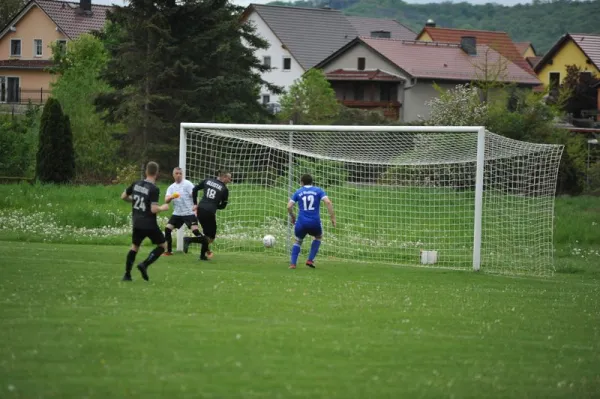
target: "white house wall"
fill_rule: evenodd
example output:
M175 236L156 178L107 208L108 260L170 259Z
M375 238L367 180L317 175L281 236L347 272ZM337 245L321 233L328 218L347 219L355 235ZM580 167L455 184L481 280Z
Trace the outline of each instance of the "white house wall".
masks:
M300 78L305 71L294 58L289 51L284 48L281 42L268 26L258 13L252 12L248 18L248 22L254 25L256 29L256 33L270 44L269 48L265 50L257 50L254 55L262 62L264 56L270 56L272 70L262 74L263 80L278 86L283 87L285 91L293 84L295 80ZM261 96L266 95L270 95L270 102L279 102L279 96L269 92L264 86L261 90ZM291 57L291 70L283 71L283 61L285 57Z
M365 70L374 70L378 69L385 72L398 76L410 83L410 78L405 75L396 65L388 61L370 48L364 45L359 43L332 60L323 67L324 72L327 73L340 69L349 70L358 70L358 58L365 58ZM398 100L401 104L399 115L399 120L404 120L404 111L405 104L404 95L404 90L401 82L399 83L397 96Z
M427 102L439 96L439 92L435 90L433 81L429 80L425 80L423 81L417 80L416 85L409 89L405 87L404 94L404 100L407 104L404 110L404 121L409 122L416 121L422 118L428 118L430 114L430 107L424 104ZM459 82L455 83L435 82L439 87L445 90L454 89Z

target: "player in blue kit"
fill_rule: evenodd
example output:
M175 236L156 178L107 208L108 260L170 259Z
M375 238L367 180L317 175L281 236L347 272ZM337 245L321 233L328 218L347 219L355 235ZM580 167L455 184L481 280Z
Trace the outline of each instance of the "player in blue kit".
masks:
M322 188L312 185L313 179L311 175L306 174L301 177L302 187L296 191L288 202L287 209L293 224L295 224L295 233L296 241L292 248L291 254L290 269L295 269L298 257L300 253L303 240L307 234L314 237L306 264L308 267L315 268L314 261L320 246L323 233L320 215L320 202L323 201L327 207L333 227L337 226L332 202ZM299 213L297 221L294 213L294 204L298 203Z

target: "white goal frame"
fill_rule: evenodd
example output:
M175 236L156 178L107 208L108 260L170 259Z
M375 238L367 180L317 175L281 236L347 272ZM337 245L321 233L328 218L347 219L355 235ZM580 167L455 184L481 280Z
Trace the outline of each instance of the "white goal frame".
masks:
M477 147L474 206L473 213L474 219L472 265L474 271L479 271L481 266L482 222L484 178L486 131L484 126L342 126L328 125L324 126L312 125L275 125L241 124L197 123L181 123L180 128L179 159L179 165L183 170L184 179L186 175L187 147L187 140L186 129L199 129L252 130L289 132L290 142L290 148L293 141L293 133L298 131L315 132L319 131L340 132L359 132L364 131L398 133L469 133L477 134ZM183 248L184 229L178 229L177 238L177 250L182 252ZM288 192L291 196L293 183L290 171ZM290 150L290 164L293 153Z

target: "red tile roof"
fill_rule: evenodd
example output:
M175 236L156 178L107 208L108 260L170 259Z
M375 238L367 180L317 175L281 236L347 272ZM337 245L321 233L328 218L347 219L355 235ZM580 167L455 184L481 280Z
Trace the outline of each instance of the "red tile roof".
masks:
M100 30L104 27L106 20L106 12L112 7L102 5L92 4L91 13L86 13L81 10L78 2L68 2L53 0L33 0L56 24L63 32L67 36L71 39L75 39L80 35L84 33L88 33L95 30Z
M483 44L493 48L505 57L532 75L536 74L527 61L523 57L512 40L506 32L501 32L477 30L470 30L430 27L425 27L417 37L419 37L426 31L433 41L449 43L460 43L461 37L468 36L475 37L478 44Z
M0 69L44 69L52 65L52 61L48 60L30 60L12 59L7 60L0 60Z
M382 71L378 69L376 70L367 70L361 71L351 70L337 69L326 74L327 79L331 81L337 80L350 81L403 81L403 79L399 77Z
M106 12L112 7L110 6L91 4L91 12L86 12L81 9L78 2L70 2L54 0L30 0L12 20L5 26L0 28L0 37L4 36L9 30L9 27L15 25L32 7L36 6L40 8L57 26L67 37L73 40L82 34L97 30L101 30L104 26L106 21Z
M533 69L540 61L541 61L543 57L541 56L537 56L533 57L526 57L526 59Z
M539 72L544 65L554 56L554 54L560 50L566 41L572 40L598 69L600 69L600 34L569 34L567 33L561 37L536 65L535 70Z
M537 85L541 83L535 76L525 71L516 64L500 54L494 49L486 45L477 45L477 55L469 55L457 44L432 42L366 38L360 38L361 41L415 78L467 81L481 80L487 65L492 65L489 69L494 74L494 65L505 69L495 77L500 81L531 85Z
M600 70L600 34L569 34L573 40L582 50L585 54L594 64Z
M522 56L524 56L524 55L527 50L531 45L531 42L517 42L515 43L514 43L517 49Z

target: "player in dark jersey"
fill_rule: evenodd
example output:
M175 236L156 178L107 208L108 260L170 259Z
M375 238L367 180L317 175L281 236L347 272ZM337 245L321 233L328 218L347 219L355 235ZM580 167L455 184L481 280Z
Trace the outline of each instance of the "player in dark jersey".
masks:
M225 209L228 203L229 192L226 186L231 180L231 173L224 171L219 171L217 178L209 178L204 180L194 187L192 195L194 206L197 212L198 220L203 229L203 233L209 239L202 241L200 260L207 260L212 257L212 253L209 249L209 244L214 242L217 230L216 215L217 210ZM199 203L197 199L199 190L203 190L203 195Z
M145 169L146 179L135 182L128 187L121 195L121 199L132 203L132 222L133 226L132 235L132 245L126 259L126 270L122 281L132 281L131 272L137 253L142 242L145 238L149 238L156 246L145 260L137 266L144 280L149 280L147 269L153 262L157 260L166 249L166 243L165 238L157 223L157 213L169 210L169 204L158 205L160 190L155 184L159 169L158 163L153 162L149 162Z

